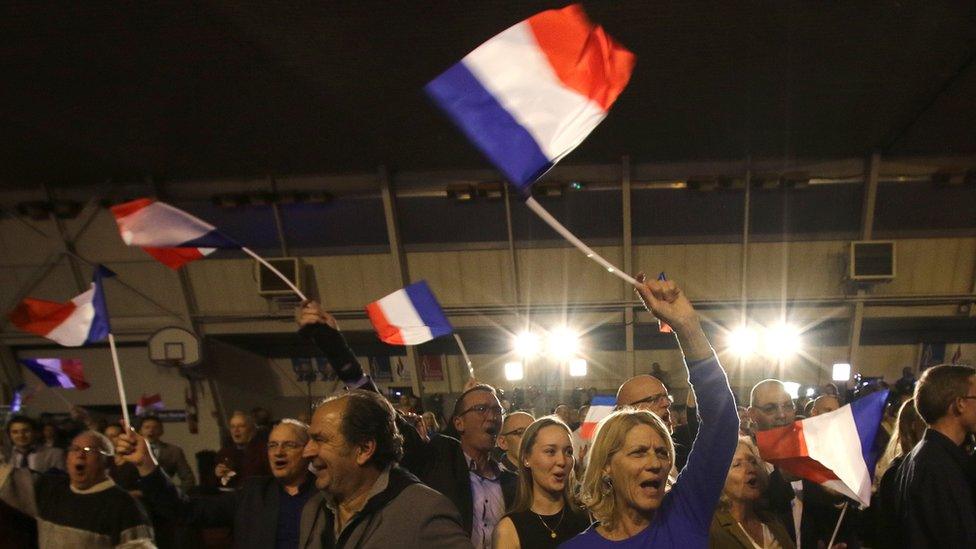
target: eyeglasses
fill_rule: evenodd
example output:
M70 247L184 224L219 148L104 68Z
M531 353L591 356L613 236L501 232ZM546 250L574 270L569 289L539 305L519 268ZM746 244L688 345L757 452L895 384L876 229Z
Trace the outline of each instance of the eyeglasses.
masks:
M493 405L480 404L471 407L457 414L459 417L473 411L483 416L487 415L490 412L495 415L501 416L503 412L501 407L497 405Z
M502 436L521 436L525 433L526 429L524 427L501 433Z
M762 412L767 415L776 413L778 411L786 412L787 413L791 412L795 412L794 402L790 401L785 403L779 404L771 403L757 408Z
M103 449L89 446L85 446L83 447L75 445L68 446L68 452L71 453L71 452L80 453L86 455L96 453L106 456L113 455Z
M674 402L673 396L667 393L659 393L661 394L652 395L640 400L634 401L627 406L637 407L641 404L648 404L656 407L661 400L667 400L665 407L670 407Z
M272 451L278 450L279 446L284 449L289 451L296 450L304 448L305 445L301 443L293 441L286 441L279 444L278 442L269 442L267 445L267 450Z

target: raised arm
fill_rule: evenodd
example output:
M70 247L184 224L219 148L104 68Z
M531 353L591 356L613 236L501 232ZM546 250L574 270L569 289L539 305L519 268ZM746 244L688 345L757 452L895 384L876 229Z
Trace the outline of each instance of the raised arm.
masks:
M678 286L672 281L647 281L641 272L636 279L642 284L638 290L642 300L650 312L670 325L677 337L689 374L689 381L697 397L700 426L686 465L665 503L707 532L724 484L737 442L738 420L733 396L725 373L703 331L698 313Z

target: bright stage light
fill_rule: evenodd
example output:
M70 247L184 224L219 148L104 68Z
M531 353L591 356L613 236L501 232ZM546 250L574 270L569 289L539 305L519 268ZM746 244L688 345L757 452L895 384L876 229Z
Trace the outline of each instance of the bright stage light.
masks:
M790 357L800 351L801 347L801 340L799 330L795 327L784 323L771 327L766 331L764 339L764 353L772 357L783 359Z
M800 383L787 381L788 382L783 382L784 387L789 395L793 399L797 399L799 391Z
M735 355L741 357L745 357L754 353L758 346L759 340L759 336L755 329L743 326L740 326L729 333L727 340L727 345L730 351Z
M575 356L577 352L579 344L579 335L572 330L564 326L555 328L549 332L547 344L547 350L551 357L560 361L568 360Z
M832 380L835 381L841 381L846 382L850 380L851 372L851 365L848 363L833 363Z
M540 350L540 344L538 336L530 332L522 332L515 336L513 343L513 351L518 355L524 358L532 357L538 354Z
M816 394L816 389L813 387L808 387L806 391L806 397L812 397Z
M524 370L522 362L507 362L504 366L506 380L511 381L518 381L523 379L524 375Z
M571 377L585 377L587 374L587 361L582 358L576 358L571 360L569 364L569 373Z

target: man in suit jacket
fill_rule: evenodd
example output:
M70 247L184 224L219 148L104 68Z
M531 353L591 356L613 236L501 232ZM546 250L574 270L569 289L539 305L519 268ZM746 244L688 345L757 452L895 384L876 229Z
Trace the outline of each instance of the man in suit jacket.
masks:
M40 436L37 422L28 416L16 415L8 423L6 431L13 447L10 458L10 462L14 468L25 468L42 473L52 469L65 470L65 454L62 449L55 447L48 447L38 443Z
M180 486L185 493L196 486L196 479L183 451L179 446L162 441L161 437L164 433L163 425L160 419L154 416L145 416L139 424L139 432L148 442L159 465L170 478L179 477Z
M133 433L119 436L117 451L127 461L135 464L141 476L139 486L147 503L158 513L169 520L181 521L190 526L201 527L233 527L234 544L235 548L316 547L325 525L321 493L315 490L314 477L308 470L309 460L301 456L308 439L307 426L295 420L283 420L271 432L266 451L271 464L272 476L253 476L246 479L237 491L223 493L217 497L189 497L177 490L163 470L156 463L145 439Z

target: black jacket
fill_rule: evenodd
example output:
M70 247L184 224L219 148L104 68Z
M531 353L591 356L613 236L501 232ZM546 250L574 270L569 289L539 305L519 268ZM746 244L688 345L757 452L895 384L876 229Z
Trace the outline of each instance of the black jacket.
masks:
M949 438L935 430L927 429L922 439L902 461L893 474L884 476L880 487L881 507L885 514L887 523L898 525L898 541L903 547L922 548L976 547L976 503L974 499L974 473L971 458Z
M431 438L430 442L419 447L404 449L409 453L419 453L419 456L412 456L414 461L424 464L418 475L427 485L445 495L457 508L465 531L470 535L473 521L473 495L468 464L458 440L444 435L439 435ZM514 502L518 480L518 476L499 467L499 478L505 502L506 509L510 509Z
M153 473L140 479L139 486L149 506L159 515L171 520L181 521L190 526L228 526L233 528L234 547L262 549L275 546L279 511L280 484L271 476L254 476L244 480L240 489L211 497L187 497L178 490L158 467ZM312 492L302 511L300 525L300 547L315 546L310 542L318 538L326 523L323 519L322 494L311 485Z

